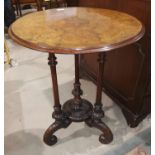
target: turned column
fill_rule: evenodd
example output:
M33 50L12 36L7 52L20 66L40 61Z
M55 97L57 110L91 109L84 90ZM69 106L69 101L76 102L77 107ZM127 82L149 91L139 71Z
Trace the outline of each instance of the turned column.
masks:
M79 55L75 54L75 79L74 88L72 92L72 93L74 96L74 101L75 105L74 106L75 110L79 110L81 105L81 101L82 101L80 96L84 93L83 92L80 87L81 85L79 79Z
M85 121L88 126L90 127L94 127L100 130L102 133L99 137L99 141L104 144L109 144L113 139L113 135L109 127L101 120L104 116L104 111L102 109L102 102L101 104L102 96L102 87L103 77L104 69L106 54L105 52L99 54L98 62L99 66L97 80L97 86L96 101L94 106L94 110L92 116L93 117Z
M54 111L52 115L53 118L55 118L55 122L49 126L49 127L46 131L44 135L43 139L46 144L52 146L50 145L54 145L57 141L57 137L54 134L56 131L62 128L66 128L67 127L71 124L71 120L67 118L66 117L63 112L62 112L60 103L59 98L58 84L57 80L56 65L57 63L55 55L51 53L49 53L49 59L48 57L49 62L48 63L50 66L52 79L53 87L54 103Z
M102 119L100 118L104 117L104 113L102 109L102 90L103 76L105 61L106 57L106 53L104 51L102 54L101 52L98 56L98 67L99 65L98 71L97 82L97 86L96 101L94 107L94 117L97 119Z
M55 55L51 53L49 53L49 59L48 57L49 62L48 63L50 66L51 73L53 86L53 90L54 102L54 111L52 115L52 117L56 119L60 119L62 116L61 103L60 105L59 94L58 85L57 78L56 65L57 63Z

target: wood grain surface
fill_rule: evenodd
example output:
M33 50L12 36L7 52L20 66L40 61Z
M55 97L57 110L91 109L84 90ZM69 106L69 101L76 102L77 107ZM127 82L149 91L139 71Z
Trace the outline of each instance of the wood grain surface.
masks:
M124 13L112 10L95 8L75 7L65 8L52 9L44 11L41 11L29 14L19 19L12 24L9 30L9 33L13 40L24 46L34 49L47 52L56 53L76 54L97 52L102 51L106 51L127 45L135 42L143 36L144 32L144 28L141 22L134 17Z

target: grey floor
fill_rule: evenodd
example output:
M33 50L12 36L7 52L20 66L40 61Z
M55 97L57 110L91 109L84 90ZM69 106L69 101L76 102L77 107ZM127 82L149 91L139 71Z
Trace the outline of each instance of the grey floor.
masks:
M53 100L52 87L49 67L47 64L47 54L25 48L18 45L9 39L7 39L8 45L10 49L11 57L19 64L15 67L10 67L9 65L5 65L5 155L124 155L135 147L144 144L148 144L148 155L150 148L150 117L148 116L137 128L133 129L128 127L120 109L110 98L103 93L103 97L102 101L104 105L105 117L103 120L111 129L114 135L114 139L112 143L108 145L102 145L98 140L100 132L96 129L92 129L88 127L83 123L73 123L66 129L59 130L56 134L59 140L57 144L51 147L45 145L42 140L43 134L46 128L54 121L51 116L53 109ZM61 103L63 103L68 99L72 97L71 92L73 88L74 76L74 59L72 55L57 55L58 61L59 62L57 66L60 97ZM96 86L91 81L81 80L82 88L84 92L83 97L94 103L95 101Z

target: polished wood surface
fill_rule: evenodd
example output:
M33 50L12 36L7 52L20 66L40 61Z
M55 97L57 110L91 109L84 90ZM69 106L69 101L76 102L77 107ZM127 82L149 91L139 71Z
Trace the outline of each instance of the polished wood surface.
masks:
M136 41L142 37L144 33L144 28L141 22L135 18L125 13L109 10L108 9L82 8L72 7L74 8L68 8L54 9L43 11L33 13L25 16L19 19L10 27L9 32L10 36L18 43L30 48L53 53L68 53L72 54L79 53L89 53L101 51L106 51L127 45L132 43Z

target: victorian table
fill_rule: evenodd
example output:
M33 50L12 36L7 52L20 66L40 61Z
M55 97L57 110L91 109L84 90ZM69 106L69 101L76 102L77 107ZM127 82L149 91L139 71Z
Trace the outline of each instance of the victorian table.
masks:
M99 137L99 141L104 144L107 144L111 142L113 138L113 134L106 124L101 120L104 116L104 112L102 108L101 97L102 99L102 82L104 65L107 52L108 51L128 45L137 41L144 35L144 28L141 22L135 18L125 13L120 12L112 10L95 8L74 7L72 8L68 8L54 9L32 13L25 16L19 19L12 24L9 29L9 33L12 39L16 42L24 46L32 49L49 53L48 63L50 66L52 78L54 94L54 111L52 117L56 120L46 131L44 135L44 142L49 145L53 145L57 142L57 138L54 134L57 130L62 128L66 128L73 122L80 122L84 121L89 127L95 127L99 129L102 133ZM80 54L94 53L98 52L99 57L98 61L99 63L98 80L96 97L96 101L94 107L88 100L81 98L82 92L80 87L79 74L79 58ZM56 66L57 62L56 59L55 54L75 54L75 79L74 88L72 92L74 98L69 100L62 105L62 108L59 99L59 94L57 80Z

